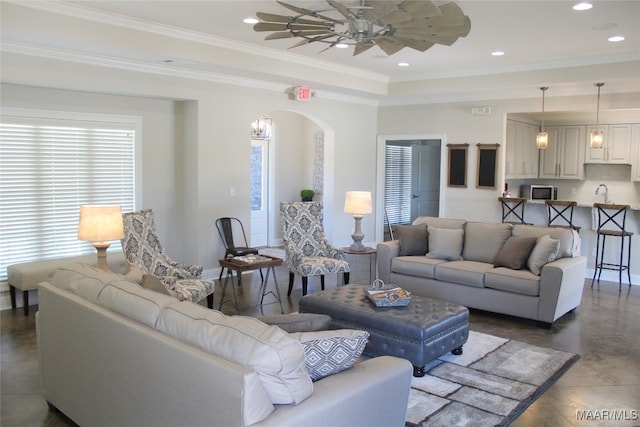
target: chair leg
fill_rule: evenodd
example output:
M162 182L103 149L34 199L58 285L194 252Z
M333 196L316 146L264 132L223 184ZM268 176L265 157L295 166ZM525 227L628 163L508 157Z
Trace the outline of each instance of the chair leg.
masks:
M219 278L219 282L221 283L222 282L222 278L225 267L221 267Z
M619 291L621 291L622 278L623 268L624 245L624 235L622 235L621 238L620 256L618 269L619 267Z
M596 250L596 254L594 262L594 272L591 285L592 289L596 278L596 277L598 270L599 265L600 245L600 235L601 234L597 233Z
M209 309L213 309L214 305L214 293L212 292L211 294L207 296L207 304Z
M630 270L631 244L631 236L629 236L628 247L627 267L627 272L629 287L631 286ZM624 241L624 236L623 239Z
M344 285L347 285L349 282L350 277L350 273L349 272L345 272L343 273Z
M25 317L29 315L29 300L28 291L23 291L23 309L24 315Z
M306 276L302 276L302 294L304 297L307 293L308 283L308 277Z
M606 235L602 234L602 245L600 257L601 262L600 263L600 267L598 275L597 281L600 282L601 274L603 269L606 240Z
M238 287L242 286L242 275L240 271L237 271L237 285Z
M10 294L11 304L11 308L14 309L16 308L16 289L15 287L10 285Z
M289 272L289 284L288 291L287 295L289 296L291 295L294 282L294 278L295 276L293 272Z
M321 284L321 290L324 291L325 289L325 276L323 275L320 276Z

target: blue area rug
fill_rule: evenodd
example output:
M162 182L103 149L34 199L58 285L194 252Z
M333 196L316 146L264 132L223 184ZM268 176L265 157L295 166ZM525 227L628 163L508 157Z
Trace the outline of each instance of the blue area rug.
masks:
M476 332L470 331L469 339L465 345L463 356L454 356L448 353L426 366L427 374L421 378L413 377L406 421L406 427L465 426L506 426L516 418L554 383L579 359L578 355Z

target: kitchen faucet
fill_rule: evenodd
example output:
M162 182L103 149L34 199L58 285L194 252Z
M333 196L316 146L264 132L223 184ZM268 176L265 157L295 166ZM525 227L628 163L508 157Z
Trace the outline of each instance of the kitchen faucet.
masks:
M611 200L609 199L608 192L608 187L604 184L598 184L600 185L596 188L595 193L597 196L599 193L599 191L600 187L604 187L605 193L605 202L603 202L607 204L611 203Z

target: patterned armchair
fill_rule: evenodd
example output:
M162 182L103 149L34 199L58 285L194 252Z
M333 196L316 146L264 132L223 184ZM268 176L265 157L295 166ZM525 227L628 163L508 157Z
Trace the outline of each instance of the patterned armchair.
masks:
M302 276L302 287L303 295L307 294L308 277L320 275L322 291L324 288L324 274L343 274L344 284L348 283L350 269L349 265L344 259L344 255L342 251L332 246L325 237L323 226L322 205L318 202L295 202L291 203L281 203L280 210L283 229L283 238L289 272L289 282L288 295L291 295L295 274Z
M207 297L209 308L213 308L213 301L214 281L200 279L203 270L202 266L179 263L173 260L166 255L161 245L156 232L153 211L149 209L136 212L123 214L125 238L121 241L125 256L131 268L136 268L144 273L153 275L159 278L170 294L181 300L186 300L197 302Z

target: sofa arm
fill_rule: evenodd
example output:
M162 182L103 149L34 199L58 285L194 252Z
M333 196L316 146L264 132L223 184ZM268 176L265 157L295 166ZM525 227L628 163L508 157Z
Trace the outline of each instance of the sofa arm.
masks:
M538 310L538 320L544 322L551 323L566 313L572 310L580 305L584 287L587 261L586 257L582 256L562 258L545 265L542 269L540 283L540 296Z
M399 240L393 240L380 243L377 246L377 258L378 278L386 283L390 283L391 263L393 258L399 255L400 249Z
M389 356L382 356L357 363L351 368L315 382L313 394L299 405L276 405L276 409L269 417L254 425L254 427L264 427L268 426L343 427L363 426L372 427L404 427L413 368L407 360Z

